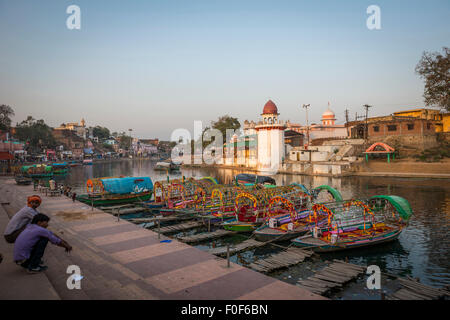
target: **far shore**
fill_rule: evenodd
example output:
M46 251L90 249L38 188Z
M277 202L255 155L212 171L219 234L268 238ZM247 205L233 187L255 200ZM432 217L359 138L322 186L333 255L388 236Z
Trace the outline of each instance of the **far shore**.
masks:
M390 177L415 178L446 179L450 179L450 159L446 159L436 162L422 162L411 159L399 159L389 163L385 160L370 160L369 162L361 161L352 164L352 170L339 175L325 174L313 174L305 172L296 172L280 170L276 173L281 174L301 175L314 176L343 177L357 176ZM213 164L215 165L199 164L190 164L182 166L188 168L208 168L229 169L248 172L264 174L264 173L255 168L251 168L240 166L232 166Z

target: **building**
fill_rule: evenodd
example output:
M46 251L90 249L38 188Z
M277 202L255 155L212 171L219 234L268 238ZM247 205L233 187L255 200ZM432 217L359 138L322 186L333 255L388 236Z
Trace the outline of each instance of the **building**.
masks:
M63 144L67 151L72 151L72 156L75 158L81 158L83 155L83 151L85 144L85 140L77 134L74 130L66 129L58 129L54 128L53 131L53 135L58 143Z
M431 119L425 119L408 116L402 116L388 115L390 116L373 117L367 119L367 130L365 120L348 122L347 124L352 139L358 139L367 138L369 143L379 142L383 142L390 145L394 144L414 147L422 150L436 146L436 133L435 120Z
M288 121L286 123L287 129L301 133L307 138L308 134L309 134L310 145L313 140L330 138L337 139L344 139L348 137L347 129L345 125L336 124L336 120L335 114L330 108L330 104L328 104L328 107L322 115L321 120L321 124L316 124L314 123L308 126L303 126L299 124ZM304 143L308 142L306 138Z
M53 129L57 131L64 130L68 130L73 132L78 136L81 138L86 139L89 135L89 131L86 127L85 120L83 119L78 123L64 123L59 126L59 127Z
M420 109L415 109L397 112L393 113L394 116L398 116L411 117L423 119L430 120L434 121L434 124L436 132L450 132L450 113L443 113L438 110L434 109L418 108Z
M231 140L224 144L224 157L226 165L244 166L248 167L257 168L262 171L267 170L278 170L284 160L285 154L285 138L284 133L286 129L286 125L278 119L279 114L278 109L274 102L270 100L264 106L261 116L261 120L257 122L245 120L243 128L243 136L239 137L235 135Z

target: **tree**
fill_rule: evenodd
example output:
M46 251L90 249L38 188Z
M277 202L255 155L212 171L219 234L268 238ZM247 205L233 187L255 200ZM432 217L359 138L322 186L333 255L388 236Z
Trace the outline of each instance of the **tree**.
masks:
M11 125L11 119L10 117L15 115L14 111L13 110L10 106L6 105L0 105L0 130L4 130L6 131L10 129Z
M443 54L436 52L430 53L424 52L422 57L415 69L416 73L425 80L424 96L426 104L438 107L443 108L450 112L450 49L446 47L443 47Z
M119 142L119 147L122 149L129 150L131 148L132 142L132 136L122 135L118 138Z
M227 129L231 129L235 130L240 129L241 126L237 118L232 117L227 115L221 117L219 117L218 121L214 122L212 122L212 128L220 130L222 133L225 142L226 136L226 131Z
M99 140L107 140L110 136L110 132L108 128L99 126L97 126L93 128L93 135L94 137L98 137Z
M22 121L21 123L16 126L16 132L15 137L21 141L25 142L27 149L33 152L40 152L44 149L50 148L54 148L58 145L52 133L52 129L47 125L45 124L44 120L36 120L32 117L28 116L26 120Z

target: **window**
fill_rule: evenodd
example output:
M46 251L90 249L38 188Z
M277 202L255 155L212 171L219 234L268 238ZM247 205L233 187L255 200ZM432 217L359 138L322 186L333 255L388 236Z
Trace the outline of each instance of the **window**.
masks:
M427 123L427 129L430 130L431 128L431 123Z
M413 130L414 128L414 124L407 124L407 129L409 130Z
M373 128L374 132L379 132L379 126L374 126Z
M388 130L389 131L396 131L397 129L397 125L389 125L387 126Z

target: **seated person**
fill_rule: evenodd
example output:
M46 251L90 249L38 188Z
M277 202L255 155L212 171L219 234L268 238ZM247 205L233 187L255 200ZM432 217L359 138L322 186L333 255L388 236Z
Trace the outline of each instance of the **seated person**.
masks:
M42 260L48 241L58 246L66 248L66 252L70 252L72 248L67 242L56 236L52 232L47 229L50 218L43 214L38 214L33 217L31 222L19 236L16 240L14 248L14 261L19 265L28 270L28 273L38 273L46 270L47 266L42 265Z
M8 224L4 232L4 236L5 240L9 243L14 243L19 234L20 234L31 221L34 216L39 213L36 209L40 206L42 200L38 195L34 195L27 198L27 205L16 213L11 219Z

